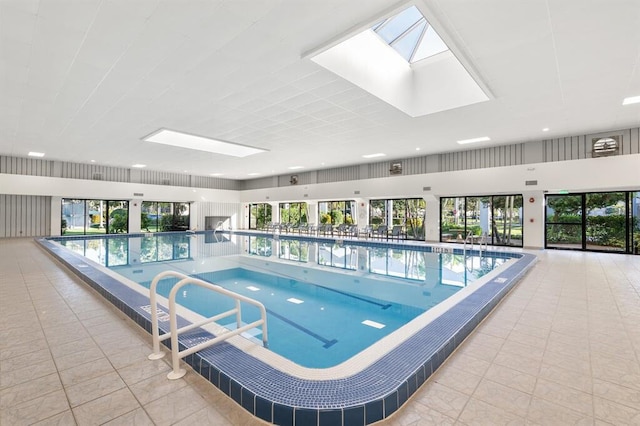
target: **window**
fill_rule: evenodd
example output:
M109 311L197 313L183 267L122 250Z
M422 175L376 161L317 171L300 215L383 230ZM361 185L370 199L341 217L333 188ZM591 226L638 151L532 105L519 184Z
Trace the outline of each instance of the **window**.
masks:
M308 205L304 202L295 202L291 203L280 203L280 222L288 224L293 227L308 223Z
M148 232L171 231L177 231L188 230L190 225L190 208L189 203L173 202L159 202L143 201L141 208L141 230Z
M468 197L443 197L440 201L440 242L464 242L470 233L475 240L485 238L488 244L519 247L523 246L523 199L522 195L489 195L491 196Z
M326 223L335 225L346 224L351 225L356 224L356 202L352 199L347 201L327 201L318 203L318 212L319 222L324 224Z
M120 233L128 233L129 202L124 200L95 200L73 199L63 199L61 215L62 216L61 227L61 235L68 235L111 234Z
M268 224L272 222L272 206L267 203L260 203L256 204L251 204L249 207L249 211L250 215L249 220L249 229L266 229Z
M640 210L640 197L638 192L619 191L617 192L600 192L569 194L547 195L546 202L545 247L552 248L629 253L640 254L640 232L638 221Z

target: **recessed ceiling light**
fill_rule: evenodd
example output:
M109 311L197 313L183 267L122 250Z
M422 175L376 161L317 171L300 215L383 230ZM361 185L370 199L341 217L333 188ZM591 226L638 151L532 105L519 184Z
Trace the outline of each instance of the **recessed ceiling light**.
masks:
M267 151L266 150L214 139L165 129L161 129L141 139L144 141L151 142L184 148L220 154L237 157L243 157Z
M45 153L37 152L30 152L29 151L28 156L35 157L44 157Z
M489 141L490 139L491 138L484 136L486 137L471 138L473 139L458 140L457 143L460 144L466 144L482 142Z
M256 176L261 174L259 173L255 173L255 172L253 173L249 173L248 176Z
M420 147L415 147L417 148L414 150L419 151L422 149Z
M361 156L364 158L373 158L386 156L386 154L382 153L373 153L375 154L369 154Z
M543 132L547 132L551 129L547 128L543 128L542 130Z
M211 173L210 176L221 176L224 174L220 173Z
M633 104L640 103L640 96L632 96L634 97L630 97L624 98L622 105L628 105Z
M135 164L130 167L137 168L143 168L147 166L143 164Z
M305 167L303 166L292 166L287 168L290 170L295 170L302 169Z
M92 160L94 159L90 160L91 163L95 163L96 161L97 160Z

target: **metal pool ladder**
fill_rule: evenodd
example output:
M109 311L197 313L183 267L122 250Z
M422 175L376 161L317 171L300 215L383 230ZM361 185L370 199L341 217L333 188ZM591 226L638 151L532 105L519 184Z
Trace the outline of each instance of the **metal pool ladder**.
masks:
M470 250L473 251L474 245L474 237L473 232L469 231L464 241L463 248L463 255L466 260L467 252L467 244L470 243ZM485 254L488 248L487 234L486 232L482 234L480 239L478 243L479 247L479 256L482 258L483 246L484 245Z
M160 342L170 338L171 342L172 365L173 369L167 376L171 380L183 377L187 371L179 366L180 359L234 336L262 325L262 339L264 348L268 346L266 310L263 304L255 300L223 288L217 285L173 271L165 271L155 276L150 287L150 300L153 346L153 353L148 356L149 359L154 360L162 358L165 354L160 348ZM206 319L177 329L176 295L181 288L188 284L193 284L235 299L235 308ZM235 314L236 316L236 328L206 341L181 351L179 349L178 335L182 333L216 321ZM160 280L168 277L173 277L181 279L172 288L169 295L170 332L160 335L159 332L156 288ZM242 314L240 301L256 306L260 309L261 319L245 325L241 326Z

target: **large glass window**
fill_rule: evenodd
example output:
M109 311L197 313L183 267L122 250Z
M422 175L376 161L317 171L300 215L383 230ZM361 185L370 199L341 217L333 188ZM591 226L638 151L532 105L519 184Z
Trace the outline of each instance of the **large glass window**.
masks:
M425 236L424 222L425 224L426 203L424 199L419 198L404 199L370 200L370 212L369 225L374 229L381 225L386 225L393 236L394 228L396 228L396 237L400 237L409 239L424 240Z
M586 204L586 249L593 250L616 251L625 251L627 244L627 234L625 225L627 221L627 205L625 192L612 192L608 193L588 193L585 198Z
M291 203L280 203L280 223L287 224L293 227L308 223L308 208L307 203L303 202L293 202Z
M440 241L445 242L463 242L470 233L476 242L484 237L489 244L498 245L522 247L523 243L523 225L522 221L523 215L523 195L494 195L492 196L462 197L441 197Z
M630 216L629 237L631 244L633 254L640 254L640 191L630 193Z
M356 224L356 204L354 200L349 200L345 201L327 201L318 203L318 215L320 223L327 224L339 225L344 223L349 225Z
M465 197L447 197L445 198L441 198L441 208L440 229L442 242L462 242L467 234L466 229L465 215L466 211Z
M547 248L582 248L583 232L583 219L582 214L583 210L582 195L550 195L546 197L546 213L545 236Z
M188 230L190 225L190 207L189 203L175 202L161 202L143 201L141 208L141 229L148 232L169 231L181 231Z
M95 200L73 199L62 199L62 212L61 231L62 235L74 235L128 233L128 225L129 202L122 200Z
M272 222L272 206L267 203L258 203L256 204L251 204L249 208L250 213L249 220L249 229L266 229L267 225Z
M633 253L640 253L638 216L640 205L639 192L616 191L618 192L596 192L588 193L547 195L546 202L545 247L550 248L576 249L598 251Z

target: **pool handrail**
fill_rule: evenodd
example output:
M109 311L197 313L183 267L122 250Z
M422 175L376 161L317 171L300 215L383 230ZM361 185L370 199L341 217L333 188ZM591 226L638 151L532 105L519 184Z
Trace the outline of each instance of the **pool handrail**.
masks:
M166 271L155 276L150 287L150 299L152 323L153 353L147 357L152 360L161 358L165 355L160 349L160 341L171 339L172 364L173 370L166 376L170 379L176 379L184 376L186 370L180 368L179 363L180 359L234 336L262 325L262 339L264 347L268 347L268 339L266 309L262 303L214 284L173 271ZM202 321L184 326L178 329L177 324L177 310L175 298L178 291L187 284L193 284L233 298L235 302L235 308L208 318ZM179 333L191 330L235 314L236 316L236 328L199 344L181 351L179 349L178 337ZM170 332L160 335L157 314L157 303L156 288L160 280L167 277L173 277L182 278L172 287L169 297ZM258 307L261 313L261 319L242 326L242 314L240 302L244 302Z

